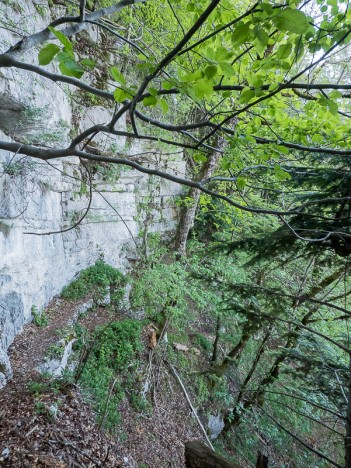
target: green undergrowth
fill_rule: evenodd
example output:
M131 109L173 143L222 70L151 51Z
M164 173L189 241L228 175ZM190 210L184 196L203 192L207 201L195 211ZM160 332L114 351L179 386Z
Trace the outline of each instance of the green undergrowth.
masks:
M110 290L111 296L111 302L119 302L123 297L126 280L124 275L118 270L107 264L103 260L98 260L94 265L80 272L78 278L74 280L62 290L61 295L64 298L70 300L78 300L91 295L95 300L103 299Z
M114 322L102 327L97 327L92 338L92 343L88 351L88 357L80 377L80 382L87 397L91 402L97 417L98 424L109 430L113 431L120 422L119 404L126 398L137 411L144 409L144 404L141 398L139 385L137 377L141 366L141 352L143 348L141 337L141 331L145 323L139 320L129 319L119 322ZM82 340L78 340L78 346L83 346Z
M36 326L40 328L46 327L49 323L49 320L46 314L45 310L43 310L39 311L37 307L34 305L32 305L31 310L32 315L33 317L33 321Z

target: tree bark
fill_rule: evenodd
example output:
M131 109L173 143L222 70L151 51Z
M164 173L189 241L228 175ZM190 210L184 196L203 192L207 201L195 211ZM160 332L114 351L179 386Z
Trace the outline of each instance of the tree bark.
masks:
M220 334L220 324L221 326L220 316L218 316L217 319L216 329L216 333L215 340L213 346L213 350L212 354L211 363L213 365L217 362L218 352L218 346Z
M179 256L186 256L186 244L190 230L193 226L201 192L198 188L191 188L187 196L193 200L190 206L185 206L182 210L175 241L175 249ZM199 180L203 180L211 177L213 174L217 166L220 154L219 152L210 153L206 162L205 162L199 175Z
M258 386L259 390L242 404L245 411L254 406L263 406L265 399L265 389L279 377L281 366L286 359L288 350L292 349L296 344L300 335L301 330L297 324L289 332L282 352L275 359L267 375L263 378ZM341 269L337 270L322 280L319 284L315 286L305 298L293 304L293 313L297 310L300 305L306 302L308 298L313 298L341 277L345 273L345 269L343 266ZM227 418L225 427L226 431L239 424L243 413L238 414L234 409L230 418ZM319 309L311 308L304 316L301 320L301 325L306 325L311 316ZM345 436L351 440L351 406L350 409L350 427L345 429L350 431L350 434ZM349 449L350 464L346 468L351 468L351 445ZM244 347L248 340L248 338L243 345ZM345 440L345 448L346 446L346 438ZM351 393L349 400L350 402Z
M185 443L185 460L187 468L240 468L240 465L230 463L224 458L206 446L206 445L199 441L193 441Z
M351 468L351 353L349 359L349 370L348 387L348 391L347 400L348 400L346 416L346 432L344 441L345 445L345 468Z

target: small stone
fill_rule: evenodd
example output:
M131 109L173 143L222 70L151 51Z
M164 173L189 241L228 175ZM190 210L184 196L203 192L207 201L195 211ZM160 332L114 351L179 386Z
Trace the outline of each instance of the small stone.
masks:
M210 435L210 440L215 440L223 430L225 425L223 420L221 416L219 415L210 415L209 418L208 423L208 427Z
M4 447L6 448L1 452L1 459L2 461L8 459L10 455L10 451L8 447Z

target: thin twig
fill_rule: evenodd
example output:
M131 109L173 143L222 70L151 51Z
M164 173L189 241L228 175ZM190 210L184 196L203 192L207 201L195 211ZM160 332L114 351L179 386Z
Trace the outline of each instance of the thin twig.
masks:
M215 451L214 447L209 439L205 429L199 418L195 409L192 404L188 394L184 385L180 377L174 367L167 361L165 361L168 365L176 378L181 387L190 407L202 431L210 448L214 451Z
M103 416L101 421L98 427L99 431L100 431L105 421L108 410L109 404L115 385L117 381L117 377L116 377L113 382L108 394L105 405Z

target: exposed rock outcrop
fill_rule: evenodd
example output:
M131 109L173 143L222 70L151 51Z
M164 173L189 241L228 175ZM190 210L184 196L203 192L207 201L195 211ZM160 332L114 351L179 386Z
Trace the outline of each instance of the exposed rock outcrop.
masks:
M49 163L0 151L0 388L11 375L11 371L6 351L23 324L31 320L31 310L34 305L39 311L81 270L103 257L106 262L123 270L128 269L128 258L138 256L140 231L167 233L175 229L177 214L172 199L180 193L180 187L167 181L162 181L122 167L114 168L82 164L77 158L54 160ZM100 105L82 107L74 97L75 90L65 85L59 85L39 76L34 77L24 70L9 69L0 73L0 139L10 142L12 138L25 143L65 147L71 129L83 129L97 122L108 120L108 111ZM45 27L49 21L49 8L39 8L30 0L19 0L15 2L3 2L0 6L0 52L4 51L24 34ZM124 136L113 139L102 136L94 142L98 147L136 158L151 166L161 166L184 173L184 164L181 153L173 155L173 161L154 147L130 144ZM93 185L91 205L85 220L74 229L67 230L80 219L89 205L90 194L89 181L91 177ZM30 63L37 62L37 50L23 58ZM1 28L9 20L22 27ZM119 128L124 129L125 123L121 123ZM57 234L46 233L63 231ZM142 155L147 152L147 159Z

